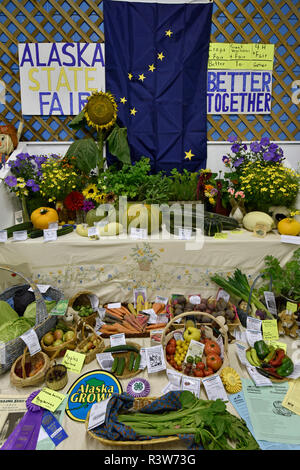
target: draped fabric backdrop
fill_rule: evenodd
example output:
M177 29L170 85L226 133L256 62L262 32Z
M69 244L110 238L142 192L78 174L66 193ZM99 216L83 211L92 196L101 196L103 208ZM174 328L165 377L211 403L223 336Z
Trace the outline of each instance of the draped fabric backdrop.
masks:
M150 158L152 170L156 172L163 170L169 172L173 169L194 171L206 167L207 149L207 117L206 110L207 68L212 11L212 0L160 0L154 1L124 0L103 0L106 76L106 90L112 92L117 101L120 125L127 127L132 161L137 161L143 156ZM108 154L108 163L112 163L113 158Z

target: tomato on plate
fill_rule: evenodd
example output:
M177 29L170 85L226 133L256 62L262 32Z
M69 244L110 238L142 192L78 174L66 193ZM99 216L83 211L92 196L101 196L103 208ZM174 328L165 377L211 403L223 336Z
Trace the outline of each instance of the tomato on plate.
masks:
M196 377L204 377L204 370L200 369L197 369L197 368L193 370L193 375Z
M214 372L212 368L210 367L208 367L204 369L204 376L208 376L213 374Z
M196 363L196 369L201 370L202 370L206 367L205 366L204 362L200 361Z

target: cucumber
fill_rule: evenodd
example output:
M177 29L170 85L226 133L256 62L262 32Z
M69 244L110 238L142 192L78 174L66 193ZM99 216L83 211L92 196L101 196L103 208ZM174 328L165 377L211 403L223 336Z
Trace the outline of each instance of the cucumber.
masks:
M139 351L135 346L129 345L120 345L111 347L105 349L104 352L112 352L110 353L118 352L122 352L133 351L137 353L139 353Z
M117 372L116 371L118 366L119 358L117 355L114 359L114 360L111 371L113 373Z
M134 363L135 357L135 355L133 351L131 351L130 354L129 365L128 367L129 371L132 371Z
M139 368L141 360L141 354L138 354L135 361L133 369L136 372Z
M26 222L25 222L11 226L5 229L7 232L8 239L9 238L13 236L13 232L17 231L28 230L33 229L33 225L32 222L28 221Z
M33 229L28 231L28 237L33 239L36 238L43 236L43 230L41 229ZM67 227L63 227L57 230L57 235L58 237L72 232L74 230L73 226L65 226Z
M122 376L125 368L125 357L123 356L121 357L119 357L118 364L116 372L116 375L121 376Z
M213 220L219 223L221 222L223 230L233 230L239 227L239 223L233 218L222 215L204 211L203 215L196 214L196 210L193 208L191 212L186 210L182 211L182 217L180 222L180 217L176 216L171 211L170 218L170 222L166 224L166 228L171 234L176 234L176 229L183 227L183 222L185 228L190 228L194 229L198 226L199 227L204 226L204 222L208 220ZM185 218L185 221L183 221L183 214ZM190 222L188 224L186 220Z

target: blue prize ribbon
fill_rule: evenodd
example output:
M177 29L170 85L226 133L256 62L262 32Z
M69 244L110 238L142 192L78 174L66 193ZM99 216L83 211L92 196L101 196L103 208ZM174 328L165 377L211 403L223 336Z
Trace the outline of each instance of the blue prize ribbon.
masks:
M51 439L55 445L56 446L58 446L62 441L68 437L68 436L65 431L62 427L59 422L55 417L50 411L45 410L43 416L42 421L42 425L45 431Z

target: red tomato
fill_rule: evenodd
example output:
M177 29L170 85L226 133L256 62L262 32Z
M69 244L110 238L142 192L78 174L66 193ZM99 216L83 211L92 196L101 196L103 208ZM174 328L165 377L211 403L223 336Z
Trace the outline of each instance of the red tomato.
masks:
M214 372L212 368L210 367L208 367L204 369L204 376L208 376L213 374Z
M207 366L212 368L215 372L216 371L221 367L223 362L222 361L221 357L219 355L212 353L207 356L206 361Z
M196 369L201 370L202 370L206 367L205 366L204 362L198 362L196 365Z
M173 338L171 338L168 343L169 344L170 344L176 347L176 340Z
M208 340L210 341L207 341L204 348L204 352L207 356L212 353L219 355L221 351L219 346L216 341L212 340Z
M169 355L171 355L175 354L176 346L175 346L172 344L168 343L167 347L166 348L166 353Z
M194 369L193 373L195 377L204 377L204 370L200 369L202 370L195 368L197 369Z

